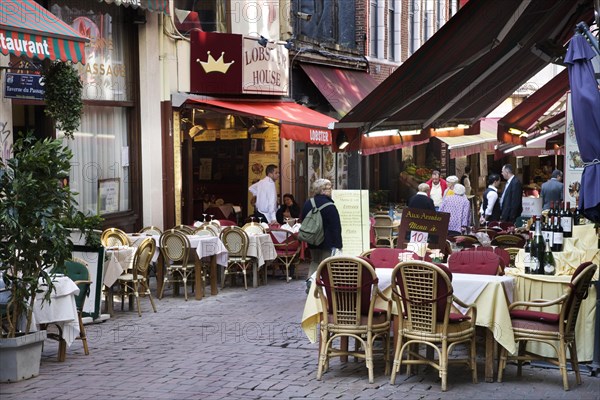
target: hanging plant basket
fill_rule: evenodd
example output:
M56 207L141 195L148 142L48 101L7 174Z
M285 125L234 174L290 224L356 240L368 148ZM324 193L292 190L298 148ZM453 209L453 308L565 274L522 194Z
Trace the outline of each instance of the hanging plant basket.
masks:
M66 137L72 139L74 131L79 127L83 108L82 91L83 86L77 71L71 63L55 61L42 71L45 93L44 97L46 105L44 112L55 121L57 129L63 131Z

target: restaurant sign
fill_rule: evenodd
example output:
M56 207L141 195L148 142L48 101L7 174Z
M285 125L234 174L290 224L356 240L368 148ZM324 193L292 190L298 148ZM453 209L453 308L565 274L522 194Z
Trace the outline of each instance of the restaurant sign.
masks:
M44 90L42 76L33 74L6 73L5 83L5 89L4 98L10 98L31 99L38 100L43 100L44 96Z
M444 249L446 245L446 241L450 214L446 213L420 209L407 208L403 210L402 217L399 229L398 244L398 248L406 248L408 244L412 242L423 243L427 242L430 249Z

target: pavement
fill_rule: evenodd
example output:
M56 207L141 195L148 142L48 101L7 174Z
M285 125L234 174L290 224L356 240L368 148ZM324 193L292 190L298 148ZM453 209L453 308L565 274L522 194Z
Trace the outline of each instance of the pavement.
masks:
M441 392L439 378L435 370L420 368L417 375L407 376L403 370L397 377L395 385L390 385L388 376L384 376L384 362L378 357L375 362L375 382L369 385L367 371L363 362L331 360L329 369L320 381L316 381L317 359L317 345L309 342L300 327L305 298L305 281L301 279L290 281L274 278L265 286L243 290L243 284L227 288L198 302L191 297L187 303L182 296L174 297L166 289L164 299L156 301L158 312L153 314L148 298L141 298L143 312L141 319L135 311L121 311L117 302L114 317L102 323L86 325L90 352L88 356L84 355L82 345L78 340L68 349L65 363L56 362L58 343L49 340L45 343L39 376L25 381L0 385L0 399L77 399L297 399L397 399L600 399L600 378L591 376L582 365L582 385L576 385L574 373L569 373L570 392L563 391L559 370L524 366L522 378L516 376L516 365L507 365L503 383L484 383L483 338L478 345L478 384L472 384L468 370L461 366L449 371L447 392ZM298 272L303 277L306 273L306 265L301 265Z

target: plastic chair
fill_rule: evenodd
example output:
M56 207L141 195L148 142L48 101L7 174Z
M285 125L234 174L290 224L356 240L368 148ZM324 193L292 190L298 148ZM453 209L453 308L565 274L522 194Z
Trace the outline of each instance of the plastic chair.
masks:
M374 381L373 353L374 341L378 338L383 339L383 355L385 362L385 375L389 370L389 355L391 312L392 302L378 289L376 272L367 261L357 257L337 256L327 258L320 263L316 273L316 287L314 295L321 301L320 326L321 340L318 365L317 380L321 380L323 372L328 369L330 357L334 357L351 355L356 357L365 359L370 383ZM350 351L344 347L335 348L333 343L342 337L353 337L356 342L355 351ZM387 303L387 309L375 310L375 303L379 299Z
M515 340L518 344L518 354L514 356L509 356L506 349L501 349L498 373L498 382L502 382L504 369L508 360L516 360L518 364L517 375L521 377L523 361L541 360L559 366L565 392L569 390L568 378L566 362L567 358L566 352L568 347L571 358L571 365L575 373L577 385L581 384L581 379L577 356L575 328L581 303L587 295L591 280L597 270L597 266L589 261L580 265L573 275L566 292L558 298L553 300L540 299L529 301L521 301L512 303L509 308ZM526 344L529 340L546 343L556 351L558 360L526 352ZM559 305L561 310L557 313L544 312L536 310Z
M395 351L390 383L395 384L396 373L400 371L402 364L407 364L407 374L410 374L410 365L421 364L437 368L441 381L441 390L446 392L448 365L452 363L464 363L471 369L473 383L477 383L476 344L475 334L476 310L475 305L468 305L452 295L452 273L443 266L421 261L407 261L399 264L392 272L393 296L399 310L404 309L406 313L406 318L399 318L398 338ZM461 343L469 344L469 357L448 359L454 346ZM435 350L437 357L433 361L418 353L418 344L423 344ZM453 301L467 309L467 314L451 314L451 310ZM407 359L403 361L403 354L408 350Z

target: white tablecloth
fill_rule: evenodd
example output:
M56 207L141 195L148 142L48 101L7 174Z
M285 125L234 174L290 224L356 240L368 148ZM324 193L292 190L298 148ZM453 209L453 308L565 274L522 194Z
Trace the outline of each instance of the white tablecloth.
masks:
M265 264L265 261L274 260L277 256L275 248L272 240L270 234L250 234L249 237L249 246L247 255L256 258L259 267Z
M79 287L69 278L64 276L54 278L54 289L51 295L51 302L41 302L46 292L38 293L34 302L32 324L34 326L42 324L46 324L55 323L63 328L63 337L69 347L80 333L75 297L79 292Z
M122 246L115 248L107 248L103 272L103 284L109 287L115 283L121 274L132 268L133 260L136 249L136 247Z
M226 266L228 261L228 254L227 250L222 242L219 237L201 236L189 236L190 242L191 247L195 247L199 259L210 256L216 255L216 260L218 265Z

